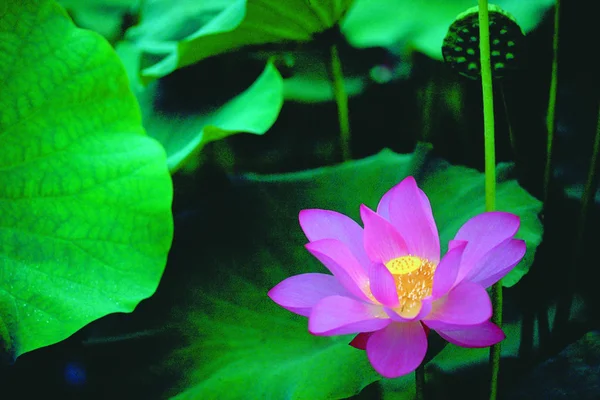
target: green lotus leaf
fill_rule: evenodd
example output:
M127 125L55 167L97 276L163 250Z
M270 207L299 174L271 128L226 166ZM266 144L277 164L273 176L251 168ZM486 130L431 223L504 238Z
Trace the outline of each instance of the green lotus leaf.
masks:
M142 110L144 127L150 136L158 140L166 150L168 167L172 173L179 169L190 157L196 154L208 143L242 132L262 135L271 127L276 120L283 104L283 80L277 69L269 62L261 74L252 85L240 94L219 107L184 113L168 112L160 109L155 102L157 85L154 81L144 88L139 80L136 82L139 63L139 48L128 42L118 43L117 51L127 68ZM198 96L202 95L198 89Z
M298 224L298 212L309 207L336 210L359 221L359 206L362 202L374 209L383 194L403 178L412 174L431 201L442 242L446 245L460 225L479 212L483 206L484 174L466 168L453 166L431 157L427 146L420 145L413 154L400 155L387 150L369 158L303 172L274 175L248 175L234 181L223 208L211 208L212 221L201 228L210 234L203 235L203 245L212 250L201 255L194 263L202 266L203 283L196 287L183 323L188 345L172 355L173 369L184 365L193 366L179 385L175 399L196 399L217 398L227 400L252 398L269 399L334 399L352 396L370 383L381 378L369 364L365 352L349 346L351 337L314 337L307 332L307 320L280 308L267 297L268 290L287 277L307 272L326 272L325 268L302 247L307 241ZM500 166L497 202L500 208L519 214L523 221L519 235L528 241L528 251L534 253L542 233L542 225L534 222L542 204L507 177L508 166ZM529 266L527 259L519 268L525 272Z
M0 110L0 259L0 338L5 351L12 358L34 349L61 341L88 323L110 313L132 311L141 300L153 294L162 275L173 232L171 211L172 187L166 164L166 157L159 143L145 135L136 101L129 88L126 74L117 56L108 43L99 34L76 28L63 9L51 0L9 0L0 4Z
M163 76L177 69L197 62L203 59L249 45L257 45L289 41L302 42L310 41L316 33L322 32L331 27L340 19L352 0L325 0L321 1L299 0L237 0L209 2L205 5L198 6L196 0L180 0L176 2L164 0L149 1L143 12L141 24L128 32L128 39L134 41L148 53L165 57L153 65L144 69L141 73L147 78L155 78ZM184 20L188 22L181 28L166 28L166 32L160 31L159 27L171 25Z
M446 252L448 242L467 219L478 214L485 212L485 205L481 200L485 198L484 175L470 168L455 166L451 167L443 161L439 161L440 165L436 173L419 181L430 199L441 239L442 252ZM514 213L520 217L521 225L517 237L526 241L527 245L527 252L522 261L507 275L502 280L503 286L510 287L517 283L529 270L534 258L537 247L541 242L543 226L537 215L541 212L541 203L530 195L519 186L516 180L511 179L513 168L512 164L503 163L497 166L497 209ZM447 186L460 185L460 190L453 191L450 196ZM442 186L438 182L448 182Z
M418 51L438 60L442 59L441 46L448 29L458 14L477 4L470 0L356 0L341 23L342 32L351 44L356 47L386 47L395 48L399 46ZM554 0L495 0L494 3L514 16L525 33L529 32L541 21L544 12L554 4Z
M161 142L167 151L167 162L171 171L176 170L186 159L189 155L199 151L205 144L242 132L262 135L271 127L276 120L283 103L283 82L280 74L272 64L268 63L263 72L251 86L243 92L215 110L204 115L183 116L175 119L155 113L151 114L144 122L149 134ZM173 121L182 130L174 131Z

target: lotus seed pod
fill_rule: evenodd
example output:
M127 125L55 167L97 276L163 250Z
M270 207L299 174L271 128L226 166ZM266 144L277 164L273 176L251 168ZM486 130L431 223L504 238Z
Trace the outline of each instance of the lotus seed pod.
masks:
M473 7L458 15L450 27L446 36L443 41L442 52L445 61L460 74L471 79L479 79L480 74L479 30L478 7ZM523 58L524 34L514 17L497 6L490 4L489 8L490 51L492 72L493 78L500 78L519 68L520 63Z

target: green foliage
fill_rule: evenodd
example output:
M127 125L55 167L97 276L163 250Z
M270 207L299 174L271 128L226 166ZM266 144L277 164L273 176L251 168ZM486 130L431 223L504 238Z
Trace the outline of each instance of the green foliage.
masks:
M356 47L386 47L395 48L399 45L419 51L435 59L442 59L441 46L443 39L452 23L458 14L475 5L473 0L356 0L341 23L342 32L351 44ZM494 3L514 16L525 33L531 31L540 21L544 11L554 5L554 0L495 0Z
M148 134L158 140L167 151L167 163L171 172L178 170L186 160L194 156L208 143L242 132L262 135L273 125L283 104L283 80L276 68L269 62L262 73L252 85L243 92L219 107L202 110L192 113L169 113L157 108L155 101L157 86L155 81L144 87L136 80L139 67L139 50L130 42L121 42L117 47L117 51L127 68L135 92L142 110L143 124ZM201 88L198 88L198 98L202 96Z
M316 33L322 32L331 27L338 21L346 10L352 0L325 0L321 1L301 0L239 0L210 2L199 7L196 0L180 0L175 5L169 0L159 0L150 2L144 7L141 24L129 31L128 38L135 42L149 54L166 55L162 60L143 70L143 75L148 78L155 78L163 76L179 68L192 64L209 57L250 45L258 45L288 41L303 42L310 41ZM166 33L158 28L166 25L175 26L179 28L167 28ZM189 22L182 31L182 25L176 23L184 20Z
M352 337L313 337L307 331L307 321L275 305L266 295L268 290L285 278L302 273L327 271L302 248L307 241L298 225L298 211L307 208L320 208L336 210L359 220L359 206L362 202L374 209L383 194L404 177L412 174L431 200L442 243L446 246L461 224L482 211L483 175L473 170L453 166L430 157L428 147L420 145L414 154L399 155L387 150L366 159L302 172L267 176L249 175L232 189L224 211L211 210L217 215L215 225L205 227L212 233L202 243L212 251L202 257L203 281L201 287L194 287L193 310L189 311L184 322L189 344L172 357L178 369L184 359L196 365L193 374L185 379L177 399L194 399L217 398L227 400L251 398L272 399L320 399L343 398L355 394L368 384L380 378L368 363L365 353L347 345ZM542 226L534 221L542 205L506 176L508 165L499 168L498 204L501 209L521 215L523 223L518 236L528 241L528 251L533 254L542 234ZM518 267L521 272L512 276L515 280L529 268L531 257Z
M63 340L88 323L109 313L132 311L141 300L153 294L161 277L172 238L171 198L172 189L163 151L159 144L145 135L137 105L128 85L126 74L116 55L107 42L97 34L76 28L61 7L49 0L10 0L0 5L0 146L0 310L0 338L6 352L12 357Z

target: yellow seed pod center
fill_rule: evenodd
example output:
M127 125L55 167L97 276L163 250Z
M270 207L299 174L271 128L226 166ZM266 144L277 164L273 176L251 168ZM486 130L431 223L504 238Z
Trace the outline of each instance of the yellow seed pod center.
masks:
M389 271L394 275L402 275L410 273L420 268L422 264L423 260L421 258L413 256L405 256L390 260L385 264Z

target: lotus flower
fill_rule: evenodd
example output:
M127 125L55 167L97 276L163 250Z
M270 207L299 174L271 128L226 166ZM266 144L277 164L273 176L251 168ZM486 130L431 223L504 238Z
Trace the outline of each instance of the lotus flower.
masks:
M302 210L299 216L301 226L309 241L306 247L333 274L309 273L289 277L277 285L267 293L273 301L291 312L308 317L308 331L315 335L325 336L358 334L350 344L365 351L374 369L384 377L393 378L412 372L422 363L427 351L427 333L431 328L447 341L463 347L488 347L504 339L503 331L489 320L492 314L491 302L486 289L507 274L524 256L526 248L524 241L514 238L520 223L518 216L504 212L486 212L473 217L460 228L444 257L440 261L440 241L429 201L412 177L407 177L382 197L375 212L361 204L360 213L364 228L345 215L332 211L316 209Z

